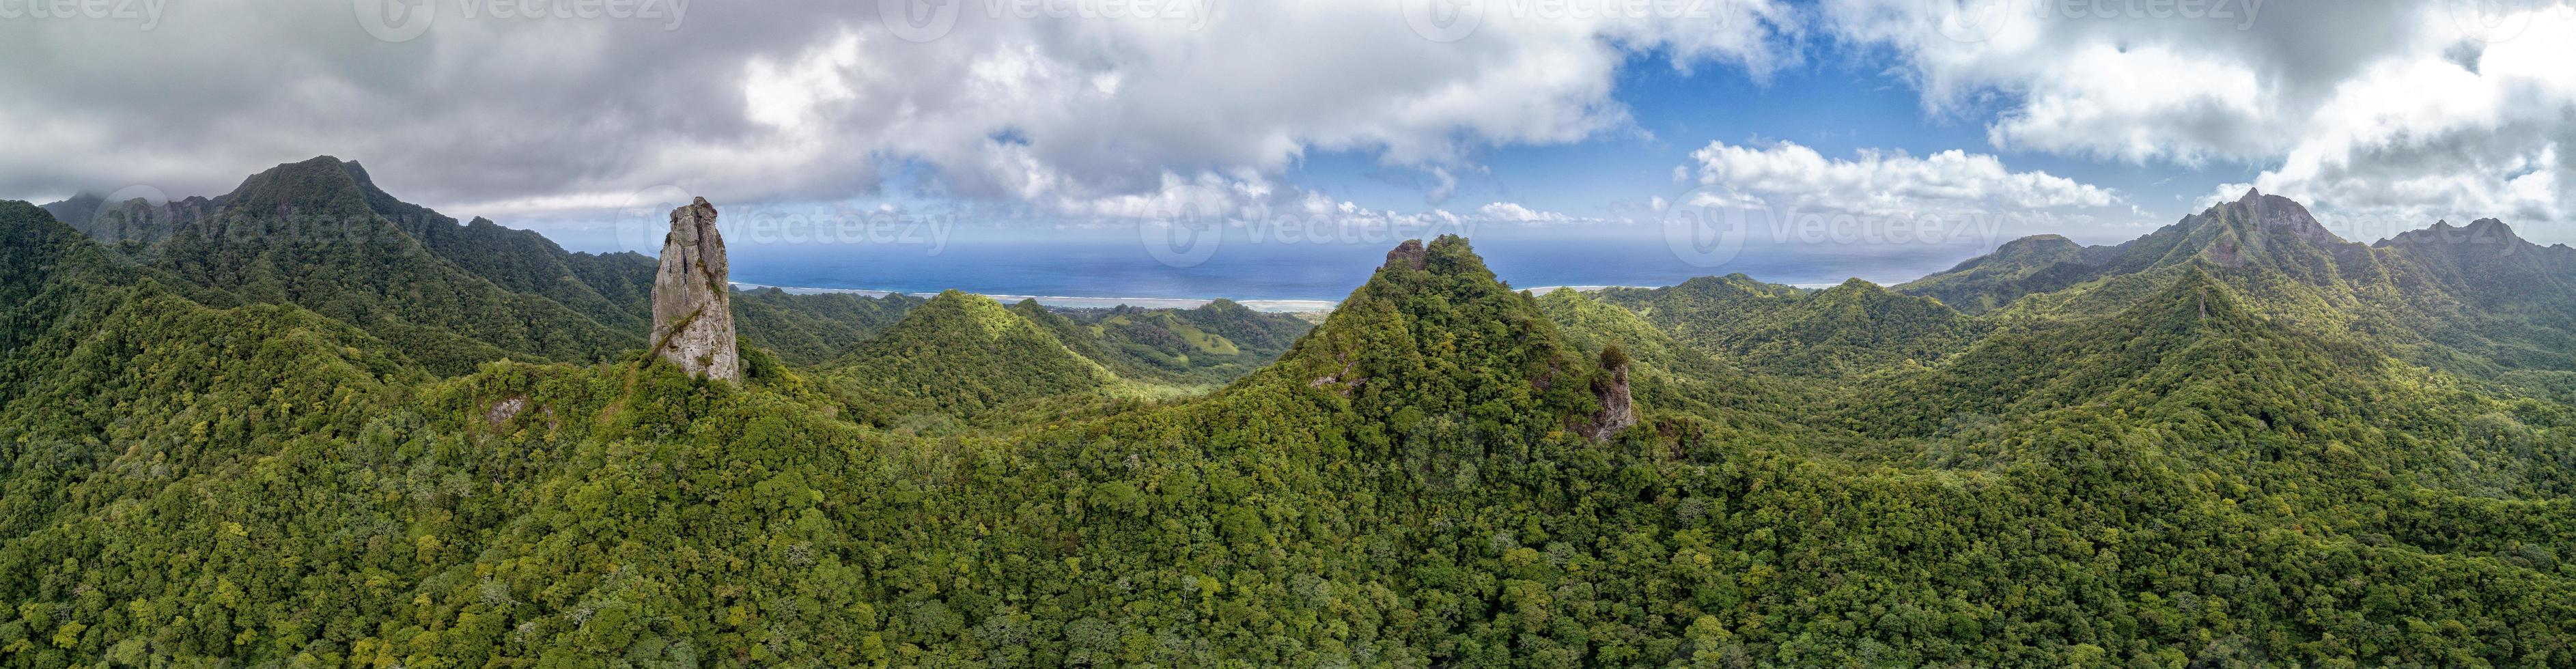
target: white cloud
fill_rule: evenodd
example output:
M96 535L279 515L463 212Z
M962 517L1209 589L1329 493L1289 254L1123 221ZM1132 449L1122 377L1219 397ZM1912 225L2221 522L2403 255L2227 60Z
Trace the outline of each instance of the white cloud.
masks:
M825 105L852 99L857 95L847 84L846 72L858 65L859 43L856 34L844 34L828 45L815 50L793 64L783 66L765 59L755 58L748 63L744 84L745 114L752 120L787 130L794 130L823 114Z
M1682 67L1719 65L1764 73L1797 55L1776 50L1791 14L1770 0L1693 4L1711 13L1689 17L1570 15L1499 3L1454 42L1429 40L1384 0L1236 3L1170 18L1013 16L1021 3L953 2L954 24L925 33L880 21L880 3L797 0L752 5L693 5L676 31L664 20L466 18L454 2L434 2L434 24L411 42L382 43L360 27L346 1L233 2L178 6L150 33L111 23L14 21L1 24L0 123L20 130L0 138L0 192L41 193L149 182L173 193L220 193L248 170L325 153L366 161L389 189L424 203L586 201L668 184L727 200L838 197L873 192L889 173L916 174L946 196L1057 205L1163 191L1171 175L1280 175L1313 151L1352 151L1447 176L1485 146L1576 142L1631 123L1612 93L1616 68L1649 50Z
M2185 11L2175 5L2144 2L2068 3L2024 0L1830 0L1820 10L1834 35L1855 42L1892 48L1931 111L1953 113L1999 112L1989 134L1996 145L2132 160L2264 159L2286 151L2300 121L2336 83L2420 40L2417 11L2404 3L2355 4L2325 0L2212 0Z
M174 194L220 193L250 170L325 153L364 161L390 191L467 217L624 201L638 191L671 184L724 201L836 198L871 193L893 178L925 195L1078 213L1203 201L1298 212L1315 198L1337 213L1348 203L1281 184L1312 153L1352 151L1423 175L1431 206L1444 205L1487 147L1577 142L1637 129L1612 93L1621 67L1650 52L1667 66L1739 68L1757 78L1808 59L1789 45L1851 47L1889 55L1933 114L1983 120L1992 149L2144 163L2243 165L2264 190L2306 199L2321 214L2576 223L2576 89L2576 11L2564 0L2353 3L2330 0L2041 2L2037 0L1828 0L1812 10L1773 0L1697 3L1485 2L1471 32L1431 40L1386 0L1185 4L1196 11L1169 18L1020 17L992 13L1021 3L955 2L956 22L933 36L888 26L877 3L812 0L693 6L675 31L667 20L468 18L442 0L430 30L411 42L383 43L361 28L347 2L214 0L173 5L151 30L115 21L1 21L0 192L28 196L146 184ZM1992 155L1870 153L1830 160L1795 145L1750 148L1715 145L1731 186L1855 208L2084 206L2116 195L2039 172L2009 172ZM1600 7L1693 8L1692 16L1604 15ZM1708 179L1707 155L1672 170L1676 184Z
M1486 218L1497 221L1523 223L1557 223L1578 220L1560 213L1534 210L1517 203L1509 202L1494 202L1483 206L1477 212Z
M2013 213L2052 208L2103 208L2124 200L2110 190L2037 171L2011 172L1996 156L1951 150L1916 158L1901 151L1861 150L1851 159L1830 159L1807 147L1784 141L1757 148L1716 142L1694 152L1700 184L1712 191L1694 197L1745 203L1760 202L1771 206L1848 212L1870 216L1895 217L1959 213ZM1710 200L1699 199L1691 204L1706 206Z
M1455 193L1458 186L1458 179L1444 167L1433 166L1428 171L1430 177L1434 180L1434 184L1425 195L1426 201L1436 204L1444 202Z
M2440 217L2498 216L2533 223L2567 223L2576 218L2576 70L2576 9L2562 0L2354 3L2323 0L2222 0L2204 4L2143 2L2069 3L2010 0L1831 0L1820 10L1832 35L1851 42L1890 48L1932 112L1973 117L1993 113L1987 136L1996 147L2134 162L2197 165L2215 160L2266 168L2252 186L2307 201L2322 217L2371 217L2418 226ZM2240 184L2221 189L2228 200L2243 192Z
M2446 218L2454 222L2492 216L2541 228L2544 236L2563 238L2567 231L2530 225L2576 223L2576 67L2576 20L2533 22L2518 38L2483 47L2473 67L2436 57L2390 61L2340 86L2278 167L2262 172L2252 184L2264 190L2324 204L2322 215L2348 216L2355 231L2395 227L2390 233Z

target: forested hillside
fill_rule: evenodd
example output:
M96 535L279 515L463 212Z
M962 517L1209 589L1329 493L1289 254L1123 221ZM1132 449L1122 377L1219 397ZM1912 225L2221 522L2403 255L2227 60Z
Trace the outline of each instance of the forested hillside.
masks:
M1669 288L1615 288L1601 291L1601 300L1627 308L1681 340L1774 374L1808 377L1842 377L1939 358L1968 344L1983 326L1934 300L1900 294L1856 278L1820 292L1762 283L1739 274L1726 277L1700 277Z
M1274 360L1313 326L1291 315L1256 311L1229 300L1220 299L1191 309L1147 309L1123 306L1110 309L1049 310L1030 299L1011 306L1013 311L1043 326L1083 356L1108 366L1122 376L1178 386L1218 384L1238 378Z
M204 301L294 304L382 337L433 373L453 375L494 360L596 362L642 346L648 329L654 259L639 255L570 253L533 231L513 230L481 218L464 222L386 194L360 164L323 156L254 174L230 193L155 204L138 200L115 204L89 193L43 207L49 213ZM1122 319L1176 324L1189 335L1163 333L1153 326L1098 328L1087 337L1158 381L1183 386L1224 383L1275 357L1305 326L1285 315L1260 313L1224 301L1192 310L1128 310ZM791 364L810 366L836 360L925 300L901 294L875 298L762 289L732 301L744 335Z
M20 202L0 211L0 667L83 666L1357 666L1381 667L2129 666L2576 666L2576 361L2565 356L2576 254L2515 239L2496 222L2436 227L2371 246L2336 240L2292 201L2250 195L2116 248L2038 238L1894 290L1858 281L1813 291L1729 275L1663 288L1529 294L1505 285L1461 237L1403 243L1317 327L1221 301L1195 310L1051 310L950 291L931 299L737 293L745 382L705 381L644 353L630 257L566 254L524 232L422 214L379 194L354 165L329 160L254 178L200 219L168 214L169 236L102 235ZM314 223L283 209L383 237L224 235Z
M991 299L950 290L936 296L844 358L828 365L828 375L880 404L919 404L923 411L969 416L1017 402L1048 396L1104 392L1118 379L1100 364L1075 353L1054 334Z

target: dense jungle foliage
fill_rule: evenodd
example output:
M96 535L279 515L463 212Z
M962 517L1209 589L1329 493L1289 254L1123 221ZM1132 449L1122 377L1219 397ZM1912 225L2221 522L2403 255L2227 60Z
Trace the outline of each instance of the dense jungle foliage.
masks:
M1388 666L2576 666L2576 409L2575 250L2524 243L2498 222L2436 227L2369 247L2332 238L2290 201L2249 195L2117 248L2034 240L1914 284L1803 290L1732 275L1657 289L1533 295L1503 285L1459 237L1403 245L1319 326L1222 302L1194 310L1058 311L953 292L928 299L738 293L746 382L697 380L641 352L651 264L640 257L575 255L488 222L458 223L380 195L353 164L318 158L255 177L236 193L163 205L0 205L0 667ZM106 237L93 211L123 212Z

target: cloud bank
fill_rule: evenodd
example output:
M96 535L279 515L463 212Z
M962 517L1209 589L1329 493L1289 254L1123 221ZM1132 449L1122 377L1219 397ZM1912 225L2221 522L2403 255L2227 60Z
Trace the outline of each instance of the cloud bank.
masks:
M152 28L106 20L1 21L0 122L21 129L0 142L0 188L25 193L114 188L141 181L176 194L221 192L248 169L326 152L367 161L393 191L430 203L517 210L594 206L652 186L673 185L727 200L847 197L908 177L944 197L1015 202L1080 212L1153 195L1173 184L1279 175L1313 151L1360 151L1393 166L1445 172L1484 146L1576 143L1629 123L1612 92L1616 71L1629 55L1650 50L1680 67L1721 65L1765 72L1790 55L1775 50L1790 13L1764 0L1695 3L1682 15L1622 15L1496 4L1463 24L1407 20L1412 5L1371 0L1217 4L1206 0L678 2L583 18L570 0L251 1L173 4Z

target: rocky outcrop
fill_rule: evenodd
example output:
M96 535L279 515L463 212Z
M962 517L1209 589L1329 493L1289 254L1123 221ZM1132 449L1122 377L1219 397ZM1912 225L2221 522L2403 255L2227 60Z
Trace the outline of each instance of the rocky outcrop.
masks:
M1575 430L1584 437L1598 441L1608 439L1639 423L1629 382L1630 360L1622 349L1614 346L1604 350L1600 360L1605 376L1592 385L1600 408Z
M1405 241L1388 253L1384 268L1406 267L1417 270L1424 269L1428 250L1419 239Z
M2341 238L2325 228L2304 206L2295 201L2275 195L2260 194L2257 190L2250 188L2238 202L2259 225L2261 229L2283 233L2322 246L2342 243Z
M653 340L654 353L694 375L736 382L742 380L735 326L729 302L728 266L725 245L716 227L717 210L701 197L673 211L653 290Z

